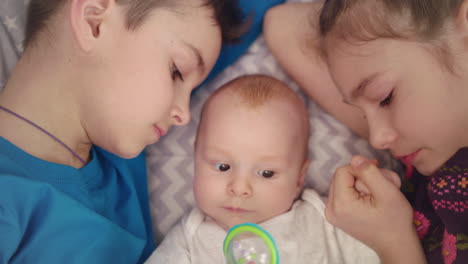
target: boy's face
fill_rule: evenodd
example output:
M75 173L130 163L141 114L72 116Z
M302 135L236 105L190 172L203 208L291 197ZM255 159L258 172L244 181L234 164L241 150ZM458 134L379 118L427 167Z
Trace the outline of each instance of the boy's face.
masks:
M199 131L195 156L195 171L194 192L198 207L226 230L236 224L248 222L259 223L288 211L301 189L307 165L303 155L304 136L299 127L299 119L292 105L275 100L257 108L252 109L240 103L235 95L224 93L215 98L203 116L204 120L202 126Z
M215 63L221 47L221 31L212 19L213 11L206 7L200 7L201 1L192 1L175 11L160 8L153 11L142 26L133 32L126 29L124 11L122 7L115 5L100 29L100 39L94 43L89 55L88 65L81 70L83 82L79 84L86 90L80 99L84 109L82 114L84 118L83 125L92 142L122 157L134 157L147 145L157 142L169 129L172 125L183 125L189 122L190 117L189 106L190 93L207 75Z

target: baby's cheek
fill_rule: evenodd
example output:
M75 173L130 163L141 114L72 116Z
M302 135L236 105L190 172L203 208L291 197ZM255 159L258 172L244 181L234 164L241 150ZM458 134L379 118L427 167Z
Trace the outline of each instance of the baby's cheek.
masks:
M271 206L272 210L273 209L271 213L274 215L279 215L288 211L289 211L296 197L295 193L291 193L282 195L277 195L281 192L272 192L272 198L270 202ZM285 192L285 190L282 191Z
M193 190L195 199L199 207L204 207L206 203L211 195L208 191L203 184L203 181L199 181L195 180Z

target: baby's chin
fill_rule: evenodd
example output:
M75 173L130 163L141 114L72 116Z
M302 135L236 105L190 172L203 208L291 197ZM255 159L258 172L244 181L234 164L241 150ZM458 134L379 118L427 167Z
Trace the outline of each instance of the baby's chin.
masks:
M226 231L227 231L233 227L237 225L243 224L249 222L247 223L252 223L252 221L243 220L245 221L240 220L236 221L234 219L230 221L217 222L217 224L221 227Z
M226 231L235 226L238 225L246 223L253 223L258 224L258 222L257 221L253 221L250 219L241 218L231 217L227 216L226 218L222 219L217 219L209 217L207 217L207 221L211 221L215 223L219 226Z
M221 227L225 230L227 231L233 227L237 225L248 223L261 224L266 221L272 218L270 218L262 220L246 219L245 218L241 219L230 218L230 219L222 221L212 220L217 223L217 225Z
M209 216L206 216L205 219L206 222L211 222L222 228L223 230L228 231L231 227L237 225L229 221L225 221L218 219L213 218Z

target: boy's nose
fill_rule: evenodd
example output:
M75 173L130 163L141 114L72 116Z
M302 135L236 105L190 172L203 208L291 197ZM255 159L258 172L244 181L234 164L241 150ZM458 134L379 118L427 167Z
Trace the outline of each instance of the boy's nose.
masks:
M392 143L397 139L398 135L397 131L395 129L389 121L386 116L381 116L370 118L367 116L368 120L369 130L369 140L372 146L377 149L389 149Z
M191 114L190 116L189 102L189 98L183 102L176 103L173 108L171 114L171 118L174 125L182 126L187 124L190 122Z
M228 191L230 195L238 197L246 198L251 196L252 194L252 189L251 185L248 180L249 179L243 178L245 177L234 176L228 187Z

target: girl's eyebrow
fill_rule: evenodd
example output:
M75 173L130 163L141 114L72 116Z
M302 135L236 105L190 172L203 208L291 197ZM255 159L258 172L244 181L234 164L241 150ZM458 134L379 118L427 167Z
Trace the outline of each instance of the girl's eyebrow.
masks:
M362 79L357 86L357 87L352 90L351 94L351 98L352 99L348 100L345 98L344 97L343 102L347 104L351 104L350 101L354 101L357 98L361 96L364 94L366 89L377 79L378 73L374 73L369 77Z

